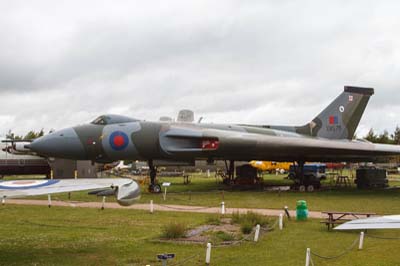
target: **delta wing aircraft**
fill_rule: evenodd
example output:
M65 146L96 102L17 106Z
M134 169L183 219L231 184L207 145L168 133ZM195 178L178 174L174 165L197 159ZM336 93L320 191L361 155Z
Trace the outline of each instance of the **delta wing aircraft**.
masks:
M151 181L150 190L159 192L160 188L156 183L156 161L161 161L173 163L186 163L198 160L224 160L229 162L228 175L233 175L235 161L265 160L276 161L290 161L297 162L300 179L304 177L303 165L307 161L329 162L340 161L373 161L378 157L400 155L400 147L393 145L373 144L363 140L353 140L355 131L370 98L374 93L375 89L349 86L345 86L344 91L324 110L316 117L308 123L302 126L280 126L264 125L220 124L161 122L151 122L118 115L102 115L89 124L68 128L42 137L27 145L29 149L42 156L81 160L91 160L95 162L110 162L120 160L145 160L149 163Z

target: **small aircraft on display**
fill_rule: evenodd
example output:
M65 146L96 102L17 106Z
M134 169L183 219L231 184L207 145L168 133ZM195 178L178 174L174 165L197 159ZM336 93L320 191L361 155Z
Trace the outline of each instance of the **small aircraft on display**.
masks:
M369 100L375 89L349 86L345 86L344 91L324 110L308 123L302 126L283 126L263 125L191 123L167 121L155 122L145 121L119 115L102 115L89 124L82 125L61 130L39 138L23 147L41 156L107 163L122 160L138 160L147 161L149 166L151 183L149 189L154 192L160 192L160 187L156 182L156 160L187 163L197 160L206 160L210 162L217 160L229 161L228 176L234 176L234 161L249 161L254 160L284 162L296 162L297 172L301 182L304 182L304 163L308 161L327 162L359 162L372 161L379 157L387 157L400 155L400 147L395 145L374 144L364 140L353 140L354 134Z
M131 205L140 198L140 189L138 184L134 180L123 178L92 178L90 179L64 179L59 180L55 179L21 180L12 180L0 182L0 198L4 199L9 198L18 198L30 196L77 191L88 190L94 190L88 193L99 196L115 196L119 204L123 206L127 206Z

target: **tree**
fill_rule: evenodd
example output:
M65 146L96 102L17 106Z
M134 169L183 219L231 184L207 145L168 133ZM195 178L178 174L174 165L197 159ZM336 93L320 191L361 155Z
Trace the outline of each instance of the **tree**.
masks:
M378 137L375 133L373 129L374 128L371 128L368 133L365 137L364 139L365 139L371 142L376 143L378 138Z
M9 130L7 134L6 135L6 139L17 140L21 140L22 138L22 136L15 135L12 131L13 130Z
M391 136L394 144L399 145L400 145L400 127L398 126L396 126L396 128L394 132Z
M391 144L392 142L392 141L387 130L383 130L385 131L381 134L379 136L377 139L377 143L386 144Z
M30 131L24 136L17 135L11 131L10 129L6 135L6 139L17 140L31 140L35 139L44 135L44 131L43 129L38 132L32 131Z
M39 132L31 131L30 131L25 135L24 139L27 140L31 140L35 139L44 135L44 131L42 128Z

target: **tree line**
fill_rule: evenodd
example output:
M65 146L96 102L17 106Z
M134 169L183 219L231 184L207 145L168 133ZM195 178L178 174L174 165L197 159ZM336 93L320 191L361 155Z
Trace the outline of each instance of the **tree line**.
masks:
M15 140L32 140L40 137L45 135L44 129L39 130L41 131L37 131L37 132L32 130L30 131L25 135L18 135L13 132L10 129L6 135L6 139Z
M398 126L397 126L394 132L390 134L389 133L387 130L384 130L382 134L375 133L375 131L371 128L367 135L364 138L364 139L374 143L389 144L393 144L400 145L400 127Z

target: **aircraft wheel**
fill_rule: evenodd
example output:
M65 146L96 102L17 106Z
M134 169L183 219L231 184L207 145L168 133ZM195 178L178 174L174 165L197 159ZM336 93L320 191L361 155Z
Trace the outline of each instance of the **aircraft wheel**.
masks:
M161 193L161 186L157 184L153 186L152 191L154 193Z
M306 191L306 187L304 185L300 185L299 188L300 193L301 192L305 192Z
M313 192L314 190L314 186L312 185L308 185L307 188L308 193L309 192Z

